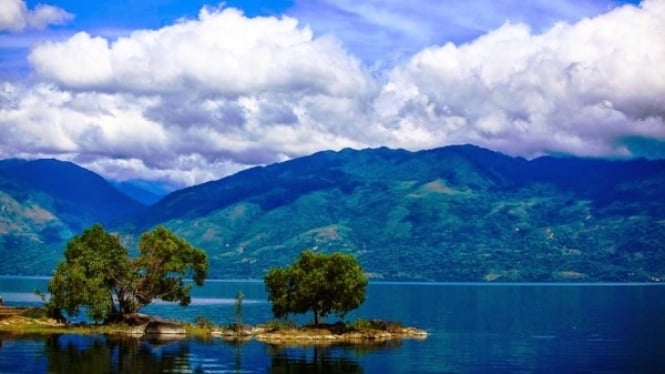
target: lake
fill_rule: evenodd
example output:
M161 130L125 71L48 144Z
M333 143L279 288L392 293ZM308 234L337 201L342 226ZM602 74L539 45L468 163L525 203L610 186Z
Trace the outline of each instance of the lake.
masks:
M431 334L425 341L411 340L369 346L299 347L277 347L254 341L232 345L219 339L160 342L129 338L65 335L18 337L0 336L0 373L39 372L95 373L101 372L256 373L482 373L490 372L537 373L665 373L665 286L645 284L515 284L421 283L371 283L368 288L367 300L361 308L348 316L394 320L427 330ZM244 293L243 322L254 324L272 319L262 282L234 281L207 281L205 287L194 290L192 306L184 308L160 302L145 308L143 312L192 322L199 315L219 324L234 322L234 297L239 289ZM39 304L39 299L32 293L36 287L45 290L47 280L42 278L0 277L0 294L8 305ZM300 321L309 321L312 316L303 316Z

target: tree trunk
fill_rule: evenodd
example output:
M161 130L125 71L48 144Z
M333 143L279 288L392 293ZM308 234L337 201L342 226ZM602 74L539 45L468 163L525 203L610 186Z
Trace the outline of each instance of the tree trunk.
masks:
M105 323L116 322L117 322L120 315L121 314L116 307L116 305L114 302L113 293L111 293L110 297L109 295L110 301L110 307L106 316L104 320Z
M122 319L123 319L129 314L133 313L133 310L130 309L130 303L129 296L125 290L123 290L118 292L118 300L120 312Z
M314 310L314 325L318 325L319 323L319 319L318 321L319 315L318 311Z
M117 314L117 310L114 302L113 295L111 292L110 299L110 303L111 307L110 314Z

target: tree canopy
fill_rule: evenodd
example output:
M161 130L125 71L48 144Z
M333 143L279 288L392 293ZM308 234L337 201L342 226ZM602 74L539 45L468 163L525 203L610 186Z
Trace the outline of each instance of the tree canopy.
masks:
M265 276L265 283L268 297L272 304L272 311L276 318L288 317L289 313L300 314L311 311L314 315L314 323L318 325L319 317L324 318L331 313L335 314L341 318L350 311L360 306L365 301L367 280L362 268L353 256L337 252L330 254L317 253L310 250L304 250L294 264L281 268L271 268Z
M62 309L72 315L78 313L80 307L85 306L89 317L94 320L104 320L114 316L122 317L127 314L135 312L155 299L178 302L182 305L188 305L191 300L189 293L193 285L184 281L184 277L191 276L196 285L202 285L206 277L208 265L206 253L196 248L164 227L159 227L142 235L139 241L139 256L132 259L118 237L110 234L100 225L94 225L70 241L65 252L65 261L60 263L48 286L51 297L48 304L49 309L58 315Z

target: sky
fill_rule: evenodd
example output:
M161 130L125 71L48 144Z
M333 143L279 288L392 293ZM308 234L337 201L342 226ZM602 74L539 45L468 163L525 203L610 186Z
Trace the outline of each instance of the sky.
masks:
M222 2L165 0L30 1L0 0L0 158L54 158L73 161L110 179L151 181L175 189L217 179L246 168L278 162L324 150L357 149L384 146L414 150L469 143L516 156L566 155L611 158L665 158L665 0L626 1L622 0L409 0L239 0Z

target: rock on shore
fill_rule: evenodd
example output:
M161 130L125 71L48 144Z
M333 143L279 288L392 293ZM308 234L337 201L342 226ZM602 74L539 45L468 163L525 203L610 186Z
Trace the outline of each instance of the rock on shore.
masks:
M159 321L153 320L146 325L144 331L145 334L158 335L185 335L186 333L185 328L181 325L176 323L163 321Z

